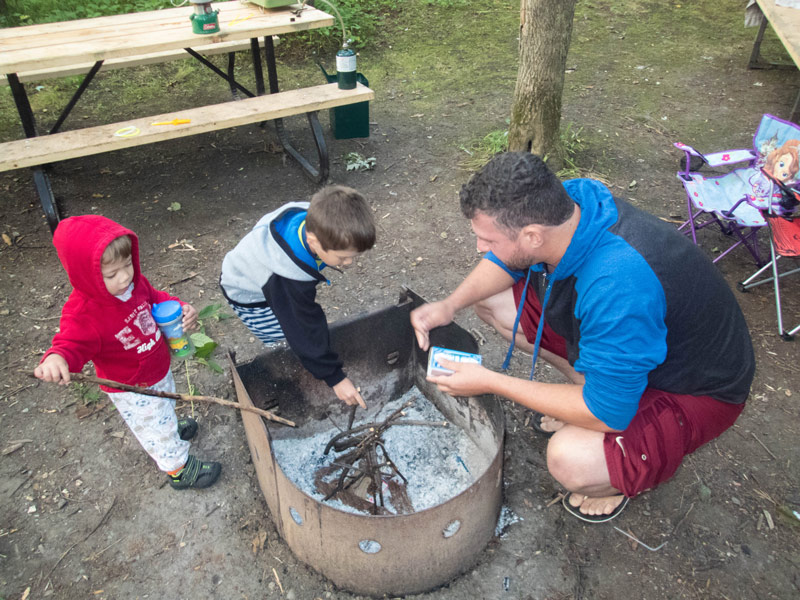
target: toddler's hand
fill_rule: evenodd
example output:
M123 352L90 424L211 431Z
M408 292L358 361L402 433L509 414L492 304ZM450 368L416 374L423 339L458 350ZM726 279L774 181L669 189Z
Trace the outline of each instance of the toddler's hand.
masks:
M47 356L47 358L34 369L34 376L47 382L56 382L63 386L70 382L70 376L68 364L62 356L54 353Z
M190 330L196 328L198 313L192 305L188 304L183 304L182 309L183 314L182 325L184 330Z
M353 405L357 404L366 410L366 404L358 390L349 378L346 378L334 386L333 389L339 399L348 405Z

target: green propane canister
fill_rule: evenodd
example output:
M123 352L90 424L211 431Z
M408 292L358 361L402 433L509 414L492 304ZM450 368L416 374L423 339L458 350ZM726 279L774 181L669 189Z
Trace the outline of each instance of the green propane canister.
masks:
M345 139L365 137L369 137L369 100L349 105L334 107L329 110L330 118L330 125L335 139ZM328 83L332 83L338 80L337 74L328 74L322 65L318 64ZM356 73L356 81L368 87L370 81L361 73Z
M356 89L357 77L356 53L345 43L342 49L337 52L336 57L337 83L339 89Z
M211 1L191 0L191 2L194 6L194 12L190 17L192 24L192 29L195 34L207 34L219 32L220 29L217 15L219 11L211 8Z

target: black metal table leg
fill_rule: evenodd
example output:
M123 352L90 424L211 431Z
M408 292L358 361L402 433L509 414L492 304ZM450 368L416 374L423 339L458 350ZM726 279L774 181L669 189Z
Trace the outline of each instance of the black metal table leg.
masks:
M41 206L47 219L51 232L54 232L60 220L59 213L48 175L42 166L37 166L32 169L35 187L39 196ZM24 85L19 80L17 74L8 74L7 78L21 121L22 126L26 137L37 137L35 120Z
M329 156L322 129L317 116L317 110L306 113L310 129L313 135L319 164L319 169L315 168L298 150L294 148L289 139L283 124L283 119L274 119L278 139L286 152L297 161L314 183L324 183L329 177ZM279 93L273 41L271 36L266 36L264 48L268 72L268 77L270 93ZM260 60L258 66L260 71ZM254 66L256 62L254 58Z
M39 166L32 168L35 186L40 199L40 204L45 214L51 233L54 233L57 226L60 221L60 216L49 178L43 167Z

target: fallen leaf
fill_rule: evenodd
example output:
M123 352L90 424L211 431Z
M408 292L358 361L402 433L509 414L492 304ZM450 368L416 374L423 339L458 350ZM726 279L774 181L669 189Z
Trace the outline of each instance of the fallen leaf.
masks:
M12 241L10 237L5 233L3 233L2 236L3 240L6 244L6 245L10 246L12 245Z
M262 550L266 541L267 535L266 531L261 530L263 531L259 531L252 541L252 549L254 554L257 554L261 550Z
M27 599L29 596L31 588L29 587L27 587L23 593L20 600L27 600Z
M410 118L419 118L424 116L424 113L421 113L412 115L411 116Z
M102 198L106 197L102 194L98 193L93 193L92 196L92 198Z

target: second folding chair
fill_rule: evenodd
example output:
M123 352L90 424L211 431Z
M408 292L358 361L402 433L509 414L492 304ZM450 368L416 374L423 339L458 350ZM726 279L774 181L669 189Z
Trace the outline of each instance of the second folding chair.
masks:
M790 341L800 329L800 324L790 329L784 329L780 284L781 279L791 274L800 273L800 266L780 273L779 268L779 260L783 258L800 259L800 211L797 218L785 217L772 214L765 214L771 235L770 243L771 255L771 260L746 280L738 284L739 290L745 292L756 286L766 283L773 282L777 316L778 333L786 341ZM759 279L769 268L773 276Z

